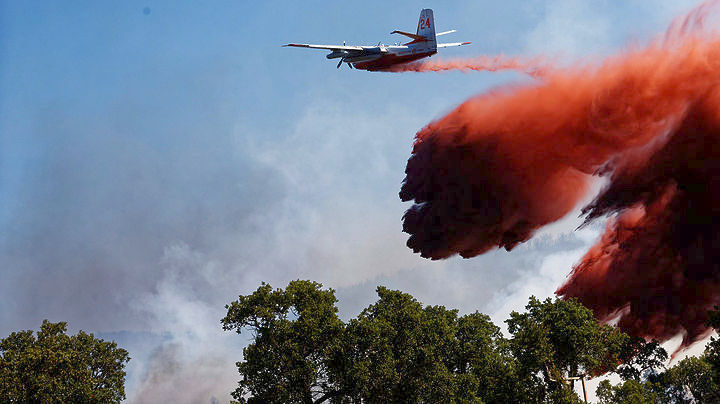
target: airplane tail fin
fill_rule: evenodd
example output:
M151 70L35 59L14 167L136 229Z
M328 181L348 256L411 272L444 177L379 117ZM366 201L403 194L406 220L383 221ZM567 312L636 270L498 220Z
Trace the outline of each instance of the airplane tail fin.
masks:
M417 35L424 37L426 41L436 43L436 38L435 29L433 13L432 9L423 9L420 14L417 30Z
M423 9L420 14L417 30L415 34L397 30L390 33L393 34L398 33L413 39L413 41L405 44L413 47L413 54L415 50L419 50L423 52L436 52L437 48L436 36L434 22L433 11L430 9Z

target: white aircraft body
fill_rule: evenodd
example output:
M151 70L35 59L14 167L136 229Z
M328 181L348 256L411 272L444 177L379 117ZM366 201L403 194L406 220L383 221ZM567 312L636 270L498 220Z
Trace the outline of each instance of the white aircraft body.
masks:
M410 62L436 54L438 48L442 48L470 44L470 42L446 43L437 44L436 37L454 32L454 30L439 33L435 33L433 13L432 9L422 9L420 15L416 34L395 30L390 34L399 34L409 37L413 41L400 45L389 46L382 44L375 46L361 46L298 44L293 43L282 46L298 47L329 50L332 52L325 57L329 59L339 58L338 69L344 61L350 68L373 71L384 70L394 65Z

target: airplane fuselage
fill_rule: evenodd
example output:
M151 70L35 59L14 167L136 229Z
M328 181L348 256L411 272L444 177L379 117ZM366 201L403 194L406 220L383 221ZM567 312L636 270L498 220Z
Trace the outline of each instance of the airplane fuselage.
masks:
M409 62L431 56L437 53L436 49L419 50L415 47L402 45L404 46L386 46L378 47L379 52L375 53L367 54L357 57L346 57L345 61L352 64L354 68L362 70L375 71L383 70L395 65Z

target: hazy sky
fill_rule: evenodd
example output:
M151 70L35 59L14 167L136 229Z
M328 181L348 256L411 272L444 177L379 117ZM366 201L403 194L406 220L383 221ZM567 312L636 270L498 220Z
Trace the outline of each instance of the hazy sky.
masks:
M0 337L20 329L37 329L43 319L68 322L72 332L82 329L116 341L130 351L128 402L209 402L213 396L225 402L239 377L234 365L247 338L221 331L219 321L228 302L257 288L262 280L281 288L293 279L313 279L337 290L342 317L347 319L372 302L377 284L410 292L422 302L487 313L499 324L511 310L521 310L530 294L549 296L599 233L596 227L573 233L578 221L571 217L511 252L497 251L470 260L425 261L406 248L400 220L406 205L397 196L415 132L469 97L498 86L531 81L516 73L372 73L335 67L322 51L279 47L288 42L371 44L403 41L388 34L392 29L414 30L421 7L433 7L438 30L458 29L446 41L473 41L471 46L441 50L440 58L491 55L548 55L556 60L592 62L661 33L674 16L689 9L696 1L538 1L254 2L236 0L201 2L153 1L0 2Z

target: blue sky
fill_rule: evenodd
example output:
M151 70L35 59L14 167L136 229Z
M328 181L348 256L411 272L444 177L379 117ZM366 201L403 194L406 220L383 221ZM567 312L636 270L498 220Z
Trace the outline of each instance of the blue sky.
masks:
M423 302L486 312L500 323L511 309L521 309L530 294L549 296L597 234L596 228L573 234L576 221L572 217L544 231L537 239L509 253L500 250L474 259L431 262L414 255L405 247L400 218L407 207L397 196L415 132L471 96L498 86L530 82L519 73L370 73L338 68L319 51L279 47L289 42L371 44L401 41L388 33L394 29L414 30L421 7L433 7L438 30L458 29L447 41L473 41L471 46L444 50L437 57L470 57L480 55L548 55L556 60L593 62L663 31L674 15L689 9L695 1L518 1L459 2L250 2L236 1L184 2L168 1L0 2L0 336L19 329L36 329L44 317L113 338L131 351L128 381L128 402L150 402L159 397L184 402L209 402L213 396L225 401L238 377L234 366L245 338L223 333L218 327L224 304L266 282L281 288L291 279L314 279L338 290L341 313L346 319L374 300L374 288L380 284L410 292Z

